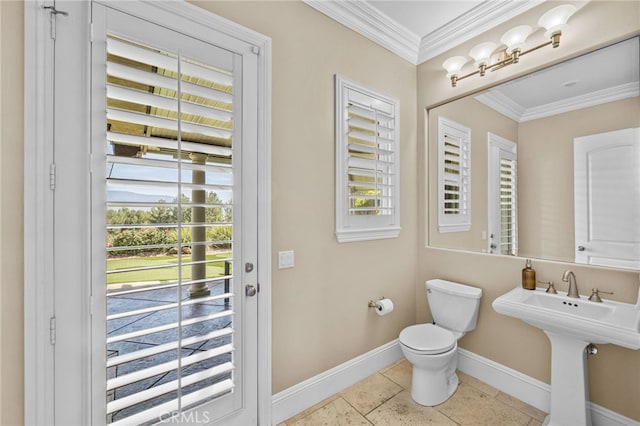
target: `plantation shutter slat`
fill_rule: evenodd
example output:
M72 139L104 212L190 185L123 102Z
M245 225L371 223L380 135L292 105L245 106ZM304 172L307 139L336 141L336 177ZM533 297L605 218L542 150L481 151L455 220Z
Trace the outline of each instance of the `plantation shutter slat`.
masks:
M178 170L178 164L172 161L162 160L147 158L143 159L135 157L127 157L107 155L107 161L111 164L130 165L135 166L161 168ZM204 165L191 163L179 164L182 170L210 172L219 173L227 173L231 174L233 171L230 167L218 165L214 162L215 165L208 164Z
M163 88L167 90L177 91L178 87L178 83L176 79L159 74L155 74L135 68L121 65L120 63L107 62L107 72L109 76L138 83L146 86ZM233 102L233 97L228 93L209 87L200 87L196 84L188 82L181 82L181 91L185 94L198 94L207 98L213 101L230 104Z
M119 356L111 357L107 360L107 367L111 367L126 363L178 348L178 341L174 342L170 342L165 344L155 346L142 350ZM217 330L207 334L192 337L184 339L182 343L188 345L202 342L210 339L214 339L232 334L233 330L229 329L223 329L221 330Z
M153 377L159 374L173 370L181 366L188 366L199 362L226 354L233 352L233 345L225 345L206 351L198 352L192 355L187 356L180 359L156 365L152 367L141 369L128 374L123 375L113 379L107 380L107 390L115 389L144 379Z
M148 126L161 128L178 131L178 121L171 118L153 116L141 113L131 112L110 108L107 108L107 119ZM191 132L223 139L230 139L232 132L204 125L182 121L181 124L181 131L186 132Z
M107 339L107 420L109 424L141 424L158 421L163 414L204 402L234 390L235 318L232 263L234 190L233 144L234 131L234 70L211 66L173 52L114 36L107 36L106 131L107 239ZM204 291L203 295L189 297L192 291ZM231 52L219 51L219 55L233 56Z
M110 142L138 146L144 146L162 149L175 149L175 142L162 138L147 136L138 136L130 134L107 132L107 138ZM193 151L198 150L203 153L211 155L216 155L222 157L231 157L232 153L232 149L211 145L195 144L190 142L182 141L182 148L187 151Z
M133 59L147 64L177 72L177 63L174 58L166 54L138 45L126 42L110 36L108 41L107 52L121 57ZM181 70L183 74L197 77L224 85L229 86L233 85L233 77L228 73L219 72L207 67L200 66L192 62L185 61L181 65Z
M180 381L175 380L165 384L153 387L145 391L140 392L107 404L107 413L111 413L148 400L174 390L178 389L179 386L187 386L202 380L233 371L233 363L224 363L213 368L186 376Z
M141 412L121 420L110 423L116 426L130 426L133 424L141 424L155 420L158 420L158 413L171 413L178 409L178 404L176 400L172 400L145 411ZM182 397L183 404L189 406L207 398L214 397L219 394L223 394L232 390L234 386L233 381L227 379L204 389L193 392Z

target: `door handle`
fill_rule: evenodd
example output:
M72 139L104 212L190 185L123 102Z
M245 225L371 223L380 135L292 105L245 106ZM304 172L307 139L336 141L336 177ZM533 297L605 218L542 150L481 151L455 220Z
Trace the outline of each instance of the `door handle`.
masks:
M257 293L257 288L253 285L249 284L245 286L245 294L246 296L251 297L255 296Z
M581 252L584 251L585 251L585 247L583 246L578 246L577 250Z

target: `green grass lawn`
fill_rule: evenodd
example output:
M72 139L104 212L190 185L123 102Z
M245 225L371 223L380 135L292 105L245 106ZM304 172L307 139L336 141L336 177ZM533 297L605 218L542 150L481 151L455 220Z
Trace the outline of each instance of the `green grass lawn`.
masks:
M139 282L176 281L178 277L178 255L172 255L170 256L146 256L126 258L121 259L115 258L107 260L107 271L109 272L134 268L149 267L158 267L157 269L153 269L138 271L126 271L115 273L109 273L107 276L107 285ZM209 261L221 259L219 262L208 263L206 267L206 277L209 278L224 276L224 259L231 258L231 252L222 252L224 253L209 254L205 257ZM191 279L191 265L182 266L182 280L186 281ZM182 255L182 263L191 262L191 255Z

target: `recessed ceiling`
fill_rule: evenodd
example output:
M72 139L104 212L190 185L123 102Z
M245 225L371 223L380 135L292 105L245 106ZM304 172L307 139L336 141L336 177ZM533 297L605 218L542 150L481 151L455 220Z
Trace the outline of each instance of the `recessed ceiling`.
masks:
M502 1L486 0L303 0L305 3L416 65L447 51L484 32L523 13L542 2L543 0Z
M368 3L375 8L408 29L420 38L424 37L434 32L452 22L483 2L483 0L465 1L442 1L438 0L424 1L388 0L369 0Z

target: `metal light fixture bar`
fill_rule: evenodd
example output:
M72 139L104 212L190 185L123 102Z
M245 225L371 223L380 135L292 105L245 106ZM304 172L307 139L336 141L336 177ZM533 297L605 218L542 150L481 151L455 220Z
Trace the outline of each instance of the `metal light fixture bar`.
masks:
M549 37L549 41L525 50L522 49L526 38L532 33L532 27L525 25L521 25L506 32L500 40L507 47L500 51L501 59L490 65L490 61L496 50L496 44L491 42L484 42L474 47L469 54L474 58L477 69L464 75L460 75L461 68L469 61L465 56L458 56L449 58L442 65L447 71L447 76L450 80L452 87L456 87L458 81L465 79L474 75L484 76L487 70L493 71L519 62L520 57L532 52L550 45L556 49L559 45L562 32L568 20L576 9L574 5L562 5L548 11L539 18L538 25L546 29L545 36Z

